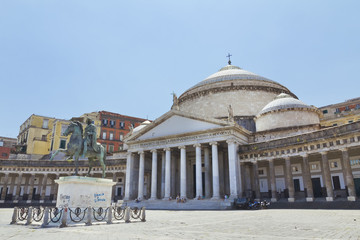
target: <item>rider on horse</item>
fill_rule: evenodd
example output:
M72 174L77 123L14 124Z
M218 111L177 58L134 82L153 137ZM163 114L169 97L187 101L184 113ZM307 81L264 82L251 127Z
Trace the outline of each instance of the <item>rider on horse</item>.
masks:
M87 151L87 148L90 147L96 152L99 152L99 147L97 144L97 129L95 125L93 124L91 119L87 119L87 124L88 124L85 129L84 135L83 152L83 156L84 158Z

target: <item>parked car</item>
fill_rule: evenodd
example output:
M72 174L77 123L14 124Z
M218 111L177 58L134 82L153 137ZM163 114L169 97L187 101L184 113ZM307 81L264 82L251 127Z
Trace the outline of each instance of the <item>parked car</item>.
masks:
M234 201L234 207L237 209L248 209L249 207L250 199L248 198L235 198Z

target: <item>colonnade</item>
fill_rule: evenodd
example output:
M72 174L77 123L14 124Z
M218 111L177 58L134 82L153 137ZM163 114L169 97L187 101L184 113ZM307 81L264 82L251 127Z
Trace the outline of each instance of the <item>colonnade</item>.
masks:
M275 171L274 160L284 160L285 172L285 179L286 187L288 191L288 201L291 202L295 201L295 193L293 177L291 165L291 157L285 156L286 157L270 158L266 160L256 161L253 161L255 189L256 198L260 198L259 184L258 167L259 162L262 163L266 161L268 162L269 176L269 183L271 194L271 201L277 201L277 191ZM341 160L342 169L344 180L348 193L347 199L350 201L355 201L356 197L356 194L353 176L347 147L342 149L340 149L342 157ZM322 169L321 174L323 177L324 182L324 186L326 189L326 201L333 201L334 197L334 192L331 175L329 160L327 151L323 151L318 153L321 154L321 165ZM305 153L305 154L300 155L302 159L302 176L304 185L304 189L306 189L306 201L313 201L314 199L313 186L311 178L311 174L309 164L309 155Z
M180 152L179 161L180 163L177 169L179 172L179 197L184 199L191 197L198 199L206 198L219 199L220 195L219 161L218 142L210 142L206 143L198 143L191 145L182 145L170 148L143 150L136 152L128 152L126 174L125 201L136 198L140 200L144 198L145 153L150 152L152 156L151 159L151 192L150 199L170 199L174 190L175 184L173 184L175 176L174 175L175 170L171 167L175 158L171 156L173 152ZM227 147L228 164L229 190L230 198L239 196L240 191L240 173L237 169L239 168L237 149L237 142L233 139L226 141ZM192 160L193 158L188 159L189 153L195 153L195 184L192 184L190 180L192 172L187 172L192 170L189 160ZM189 183L194 188L195 196L188 193ZM139 158L138 171L135 175L135 159ZM158 156L161 153L162 158L161 169L158 165ZM134 181L134 177L138 172L137 186L130 183ZM203 167L205 175L204 181L205 189L203 189ZM161 183L157 183L159 173L161 175ZM135 188L137 188L137 194L134 194ZM158 169L162 170L158 173Z

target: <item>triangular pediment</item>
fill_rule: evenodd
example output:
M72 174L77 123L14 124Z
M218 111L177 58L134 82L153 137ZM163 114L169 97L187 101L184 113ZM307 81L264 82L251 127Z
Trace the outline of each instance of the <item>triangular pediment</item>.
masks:
M159 138L169 136L184 134L188 134L196 132L204 131L212 129L221 128L230 125L226 122L221 120L215 119L208 119L197 116L190 114L172 110L164 115L157 119L149 125L143 128L139 132L135 132L127 139L131 141L138 140L145 140Z

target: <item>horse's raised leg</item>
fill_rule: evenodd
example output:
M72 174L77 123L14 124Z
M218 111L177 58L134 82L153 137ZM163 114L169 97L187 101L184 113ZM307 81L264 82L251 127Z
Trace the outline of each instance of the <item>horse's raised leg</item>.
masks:
M79 152L77 152L74 154L75 166L75 174L73 175L77 176L78 174L78 169L79 165L78 167L79 163Z
M88 158L89 166L88 172L86 176L88 176L89 178L90 174L90 173L92 169L92 158Z
M50 159L50 161L52 161L56 155L60 152L63 152L67 150L59 149L57 150L56 151L54 154L53 153Z

